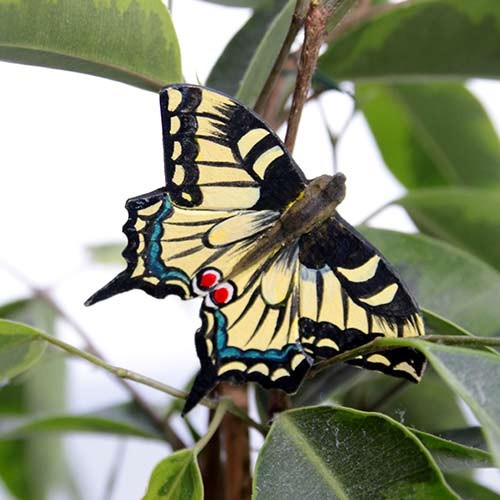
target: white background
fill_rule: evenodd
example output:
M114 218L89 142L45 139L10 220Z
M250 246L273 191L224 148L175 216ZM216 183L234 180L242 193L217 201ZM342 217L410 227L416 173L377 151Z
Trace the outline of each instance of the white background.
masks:
M98 347L113 364L126 367L181 388L198 368L193 335L198 326L198 300L184 303L174 297L160 302L139 291L124 294L90 308L83 307L84 300L116 274L122 268L93 265L84 248L96 243L125 241L120 229L126 219L125 200L163 185L163 164L158 96L153 93L104 79L73 73L4 63L0 63L0 303L27 296L29 288L6 270L5 265L28 276L37 286L50 288L59 302L92 336ZM404 190L386 169L362 118L356 117L339 146L339 168L348 176L347 197L340 212L353 223L357 223L384 203L403 194ZM194 0L174 1L173 18L181 45L185 81L203 81L228 40L248 18L248 10L224 8ZM107 476L119 446L119 439L92 435L72 435L64 440L68 455L86 499L102 499ZM127 400L127 395L107 374L83 362L68 362L69 378L67 393L69 410L83 412ZM118 499L139 498L144 491L150 471L169 451L164 445L132 438L124 450L123 468L113 498ZM309 177L332 172L332 155L317 104L307 106L301 126L295 157ZM500 128L499 83L474 81L470 86L483 102L496 126ZM349 115L351 103L349 98L335 94L321 99L333 127L338 130ZM394 208L386 211L374 220L378 226L412 231L412 224L402 212ZM162 394L139 387L140 391L152 402L163 404L168 400ZM65 324L60 322L62 337L78 346L82 343ZM193 413L201 429L206 418L206 410L197 408ZM53 498L65 498L60 492Z

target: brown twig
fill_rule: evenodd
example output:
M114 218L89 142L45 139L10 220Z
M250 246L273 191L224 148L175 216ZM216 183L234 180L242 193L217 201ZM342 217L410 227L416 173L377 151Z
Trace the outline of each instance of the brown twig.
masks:
M221 429L219 426L211 439L200 454L198 458L199 465L202 476L204 488L204 496L206 500L220 500L220 493L224 487L224 469L221 460ZM215 413L215 409L210 409L208 416L209 423L213 420ZM210 395L213 398L218 396L218 389L216 386Z
M289 150L292 151L295 144L298 128L304 105L306 101L310 87L313 73L315 69L321 46L324 40L326 30L327 18L329 11L327 5L321 6L317 0L312 0L304 22L304 42L301 53L298 73L291 106L288 122L285 143Z
M267 107L268 102L271 95L280 76L286 61L289 56L291 47L296 37L303 25L305 16L304 16L308 0L298 0L293 14L291 23L283 44L271 71L261 92L254 107L256 112L263 115Z
M225 455L224 488L224 496L225 500L249 500L251 496L250 453L248 428L242 421L231 414L226 414L222 423L223 444ZM233 386L227 383L223 383L218 387L221 394L231 399L237 407L246 412L248 411L248 400L246 387L237 386Z

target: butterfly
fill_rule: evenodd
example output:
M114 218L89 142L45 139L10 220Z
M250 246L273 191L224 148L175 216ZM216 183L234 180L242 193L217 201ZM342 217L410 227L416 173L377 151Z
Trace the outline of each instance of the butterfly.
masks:
M166 186L127 201L128 220L123 229L129 241L123 253L128 267L90 298L85 305L90 305L119 293L138 288L159 299L173 293L185 299L202 297L201 326L194 337L201 366L185 404L184 413L189 412L219 381L252 382L294 394L313 364L360 346L378 337L412 337L425 334L422 316L414 299L392 266L369 242L337 213L336 208L345 195L345 177L341 174L307 180L277 135L252 111L234 99L216 91L195 85L179 84L165 87L160 93L165 163ZM413 348L399 348L353 358L351 364L418 382L425 368L425 357Z

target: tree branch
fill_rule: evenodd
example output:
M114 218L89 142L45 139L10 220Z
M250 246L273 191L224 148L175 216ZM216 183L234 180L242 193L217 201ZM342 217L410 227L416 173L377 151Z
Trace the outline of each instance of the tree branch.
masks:
M296 139L298 128L304 105L306 101L319 54L325 35L327 20L327 11L325 7L320 6L318 0L313 0L310 5L304 24L304 43L301 52L299 68L290 111L288 121L285 143L291 153L293 150Z
M297 2L290 26L284 42L271 71L257 100L254 109L257 113L263 115L266 108L267 103L280 76L284 65L289 55L291 47L293 43L304 23L305 15L305 7L309 0L297 0Z

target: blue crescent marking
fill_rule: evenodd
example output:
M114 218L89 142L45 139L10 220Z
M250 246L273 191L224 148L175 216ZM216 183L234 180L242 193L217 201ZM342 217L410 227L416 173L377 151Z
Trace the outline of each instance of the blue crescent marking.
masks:
M167 267L161 259L161 250L160 239L162 235L162 223L172 211L172 206L168 195L166 195L163 206L160 212L156 217L154 221L148 250L148 259L147 257L148 270L155 276L161 280L170 280L175 279L180 280L189 285L190 281L189 277L181 270L174 268Z
M216 327L216 331L215 335L216 341L216 346L221 359L228 358L235 358L256 360L257 359L263 359L276 362L280 362L285 361L291 352L295 351L299 352L300 350L296 344L289 344L282 349L271 349L264 351L253 349L245 351L235 347L231 347L227 346L227 320L223 313L219 310L215 310L214 314Z

